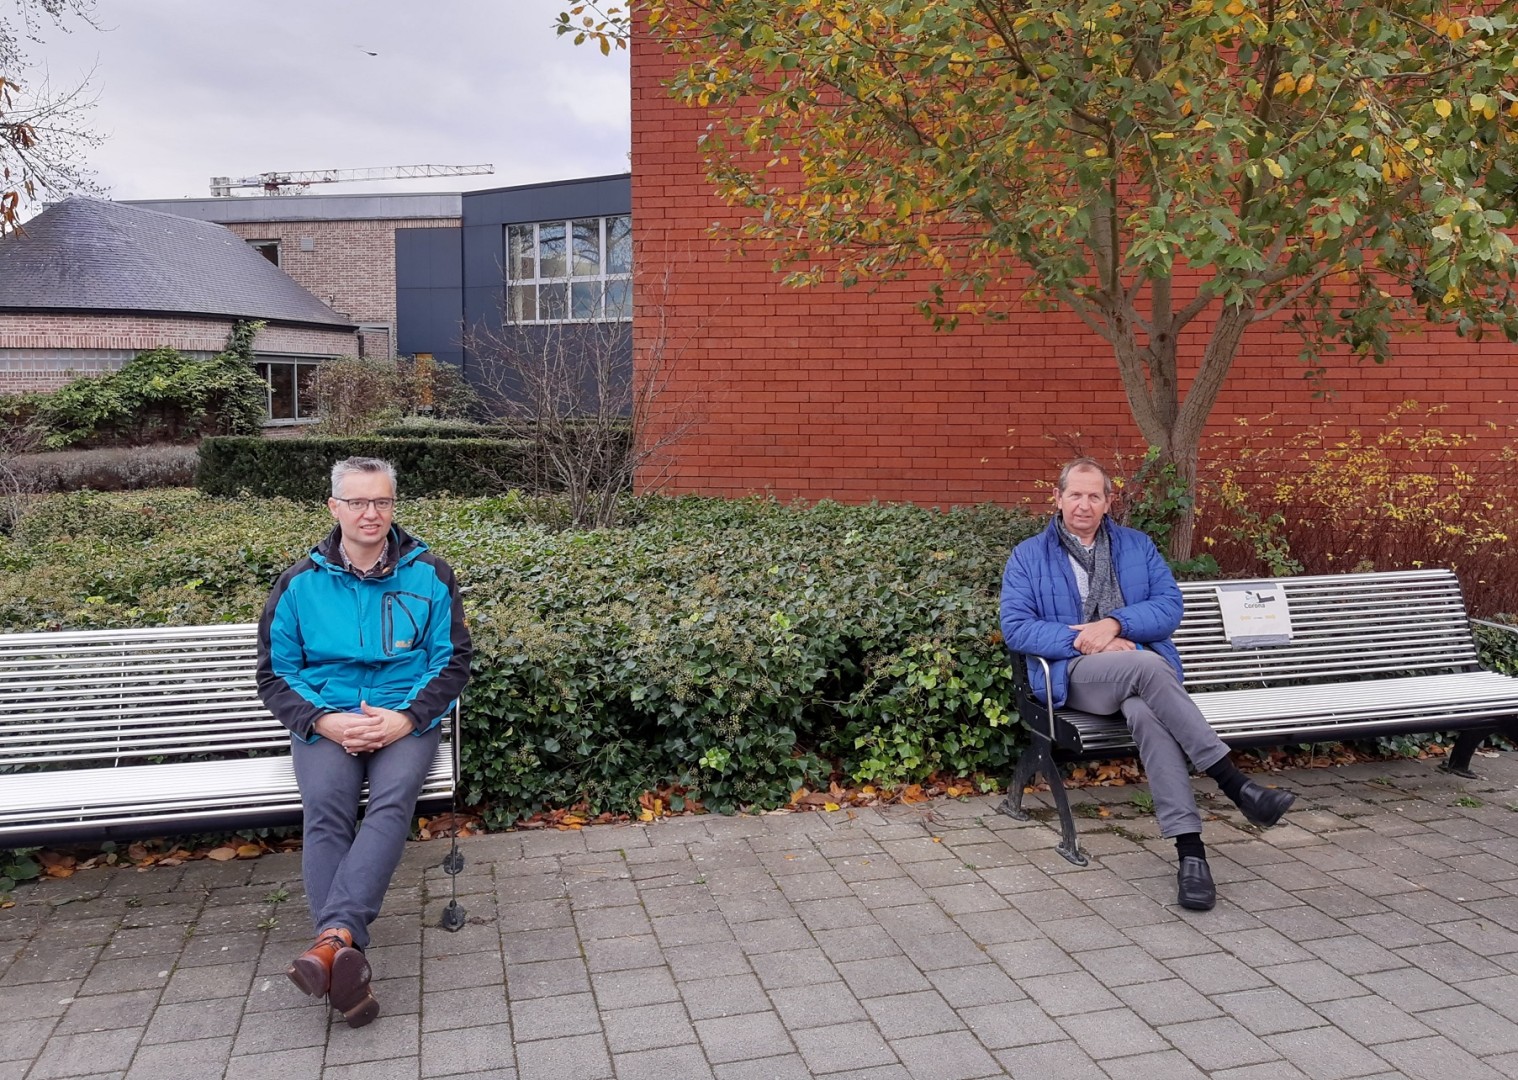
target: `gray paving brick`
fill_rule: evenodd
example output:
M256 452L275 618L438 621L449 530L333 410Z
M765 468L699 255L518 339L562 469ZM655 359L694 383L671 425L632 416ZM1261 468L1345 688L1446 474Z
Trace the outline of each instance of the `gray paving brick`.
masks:
M220 998L199 1002L188 1002L161 1005L155 1010L141 1041L144 1046L159 1043L190 1041L236 1034L242 1017L242 1000L235 998Z
M1058 1022L1087 1055L1097 1061L1140 1053L1159 1052L1169 1048L1145 1020L1126 1007L1111 1010L1058 1017Z
M1206 1080L1206 1076L1182 1054L1174 1050L1165 1050L1151 1053L1111 1059L1101 1064L1108 1076L1115 1080L1127 1080L1135 1076L1141 1076L1148 1080Z
M607 1044L614 1057L634 1052L696 1043L696 1032L686 1011L679 1003L627 1005L609 1009L602 1016Z
M224 1072L230 1055L232 1037L224 1037L140 1047L126 1073L126 1080L201 1080Z
M856 997L862 999L929 989L930 985L924 975L908 960L903 956L843 962L836 965L840 976L849 986Z
M1079 971L1079 964L1064 950L1045 938L1021 940L988 946L985 952L1013 978L1019 980L1035 976Z
M1176 957L1164 961L1166 967L1202 994L1214 994L1241 991L1269 985L1269 980L1262 974L1236 958L1219 951L1214 951L1206 954Z
M231 1056L227 1063L225 1080L289 1080L293 1077L322 1077L323 1047L313 1046L283 1049L274 1048L247 1056ZM414 1058L410 1063L412 1079L417 1075Z
M881 926L874 926L817 931L812 935L823 953L833 964L902 955L901 946Z
M792 916L747 922L728 927L730 937L736 941L741 949L748 955L813 947L816 943L809 929L801 919Z
M603 1027L595 998L590 992L562 994L512 1001L510 1005L510 1020L514 1037L517 1042L598 1033Z
M753 970L749 959L735 942L714 942L701 944L666 948L661 955L678 983L698 978L743 974Z
M830 1025L793 1032L792 1037L798 1050L813 1074L841 1073L846 1070L872 1070L897 1063L898 1059L876 1028L868 1021Z
M1042 1080L1107 1080L1107 1074L1073 1042L1066 1041L1014 1047L997 1051L994 1055L1010 1077L1036 1077Z
M609 1080L614 1074L611 1060L603 1039L596 1034L543 1040L523 1045L517 1049L516 1062L518 1080ZM509 1061L510 1045L508 1036L506 1043L497 1049L502 1065ZM428 1055L423 1051L423 1076L434 1075L428 1072Z
M1384 1059L1402 1076L1415 1080L1449 1080L1455 1076L1463 1080L1498 1080L1502 1075L1450 1041L1438 1036L1383 1044L1376 1048L1378 1055Z
M1296 963L1277 965L1260 969L1262 973L1298 1000L1309 1003L1351 997L1364 992L1363 987L1318 959Z
M1083 971L1076 971L1030 977L1020 980L1023 989L1047 1014L1058 1017L1085 1012L1095 1012L1119 1007L1121 1002L1089 974Z
M54 1035L44 1044L27 1076L41 1080L80 1076L115 1069L124 1070L130 1065L140 1039L138 1031L104 1031Z
M1445 941L1426 945L1409 947L1396 950L1404 961L1444 981L1454 983L1500 976L1505 973L1503 968L1458 943Z
M951 1006L957 1009L973 1006L1009 1002L1026 998L1025 993L1005 972L995 965L980 964L973 966L924 971L925 976Z
M867 1013L846 984L840 981L832 981L774 988L769 991L769 997L786 1028L793 1032L810 1027L834 1025L867 1019Z
M715 1076L696 1045L681 1045L612 1054L617 1080L671 1080L676 1077L692 1080L710 1080Z
M1003 1075L999 1064L973 1036L964 1030L889 1040L891 1047L914 1080L979 1080Z
M1229 1015L1238 1021L1252 1033L1259 1036L1325 1026L1325 1018L1281 989L1271 987L1254 990L1215 995L1212 1000Z
M713 1017L768 1011L772 1005L756 974L745 973L710 979L698 979L681 982L678 989L686 1011L692 1019L704 1019Z
M748 1061L729 1063L717 1066L713 1072L715 1080L812 1080L814 1075L799 1054L793 1053Z
M877 1028L888 1041L965 1029L965 1024L936 991L928 990L870 999L862 1003Z
M29 1045L15 1046L12 1032L0 1030L0 1061L25 1056L30 1057L36 1046L50 1033L64 1034L125 1028L144 1028L149 1021L161 995L157 989L147 989L73 999L56 1025L18 1018L14 1023L18 1029L41 1033L40 1037L26 1036Z
M1174 978L1156 982L1117 987L1114 993L1129 1007L1153 1025L1172 1024L1221 1016L1221 1011L1213 1002L1184 981Z
M1417 1012L1444 1007L1452 1007L1469 1003L1470 998L1427 973L1413 968L1403 968L1389 971L1369 973L1358 977L1359 982L1395 1005L1410 1012Z
M1265 1041L1300 1069L1312 1076L1330 1080L1345 1080L1387 1070L1387 1063L1342 1031L1332 1026L1267 1035Z
M836 968L821 951L812 949L754 955L751 959L752 969L766 990L790 987L819 985L823 983L840 980Z
M1274 1061L1282 1057L1278 1052L1251 1034L1237 1021L1229 1017L1223 1017L1164 1026L1158 1032L1204 1071L1213 1071Z
M1480 1056L1518 1052L1518 1026L1480 1003L1420 1012L1418 1019L1432 1027L1443 1036L1472 1054Z
M744 1014L740 1016L710 1018L693 1022L708 1061L714 1065L729 1062L773 1055L790 1048L790 1041L785 1029L774 1012Z

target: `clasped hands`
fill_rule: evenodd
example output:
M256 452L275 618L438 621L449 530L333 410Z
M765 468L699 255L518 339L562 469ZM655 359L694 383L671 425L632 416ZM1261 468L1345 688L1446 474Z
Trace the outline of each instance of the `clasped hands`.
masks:
M408 717L394 710L371 706L366 702L361 702L359 712L336 712L324 714L315 724L315 729L319 735L338 744L351 755L379 750L413 731L413 725Z
M1136 647L1135 643L1120 636L1121 626L1115 618L1107 617L1094 622L1072 625L1071 629L1076 630L1076 637L1073 643L1074 648L1085 656L1106 652L1133 651Z

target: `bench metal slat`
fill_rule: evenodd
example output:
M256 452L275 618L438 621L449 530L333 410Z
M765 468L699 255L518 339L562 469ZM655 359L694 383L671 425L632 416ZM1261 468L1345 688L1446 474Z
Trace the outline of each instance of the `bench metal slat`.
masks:
M240 696L176 703L170 697L150 708L151 702L135 703L119 710L109 708L107 702L92 703L87 712L83 709L13 713L8 718L0 719L0 730L9 729L13 721L17 726L44 724L70 725L75 727L128 726L150 722L156 717L182 717L186 718L226 716L269 716L267 708L261 701Z

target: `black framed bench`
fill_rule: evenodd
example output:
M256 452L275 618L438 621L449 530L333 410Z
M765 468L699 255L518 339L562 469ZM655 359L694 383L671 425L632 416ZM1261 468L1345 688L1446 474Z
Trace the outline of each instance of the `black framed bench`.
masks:
M1518 678L1482 670L1457 577L1446 569L1181 583L1186 610L1174 640L1183 662L1186 687L1216 733L1233 748L1455 731L1467 732L1449 764L1467 776L1470 756L1483 733L1518 721ZM1034 699L1026 675L1026 663L1047 664L1040 656L1020 656L1012 662L1019 713L1031 739L1017 763L1000 811L1023 820L1023 788L1041 776L1048 784L1062 824L1058 852L1075 865L1085 865L1059 766L1063 762L1136 753L1121 715L1100 716L1052 706L1048 698ZM1292 635L1286 643L1236 647L1227 636L1217 587L1279 587L1289 608Z
M0 848L292 824L301 820L301 806L290 753L290 734L263 705L256 692L257 626L251 624L0 634ZM418 803L451 805L459 786L458 709L454 709ZM443 926L454 930L464 922L455 898L444 915ZM443 867L453 876L463 867L455 838Z

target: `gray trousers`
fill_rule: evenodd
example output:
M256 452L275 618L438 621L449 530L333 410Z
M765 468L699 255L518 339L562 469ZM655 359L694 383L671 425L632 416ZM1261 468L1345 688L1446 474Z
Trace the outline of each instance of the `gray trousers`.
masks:
M1183 688L1172 667L1162 657L1148 649L1083 656L1069 662L1068 707L1093 714L1122 713L1134 739L1149 783L1162 836L1169 837L1201 831L1202 824L1191 784L1191 766L1201 772L1229 753Z
M351 756L337 743L321 737L312 743L292 739L292 757L304 815L302 869L304 885L315 932L338 926L349 930L358 949L369 945L368 926L377 916L408 837L418 797L441 741L440 726L419 736L407 735L378 751ZM371 791L361 824L358 817L361 785L367 777Z

